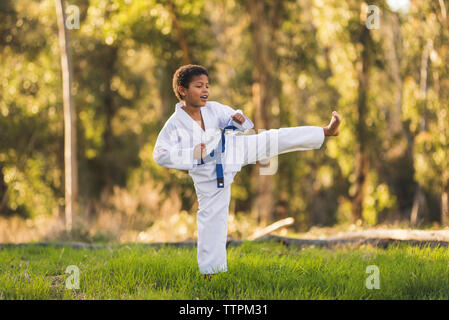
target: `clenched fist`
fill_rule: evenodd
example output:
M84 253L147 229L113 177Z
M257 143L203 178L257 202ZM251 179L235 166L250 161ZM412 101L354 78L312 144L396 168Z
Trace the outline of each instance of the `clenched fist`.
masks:
M206 155L206 147L204 143L202 143L197 145L196 145L194 149L193 157L198 160L204 158Z
M230 117L232 118L232 119L240 125L241 125L245 122L245 118L242 114L238 113L237 113Z

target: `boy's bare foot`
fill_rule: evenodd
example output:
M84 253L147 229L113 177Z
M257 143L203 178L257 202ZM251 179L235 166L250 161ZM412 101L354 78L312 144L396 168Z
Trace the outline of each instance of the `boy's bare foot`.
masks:
M323 128L325 136L338 136L340 132L340 131L339 127L342 120L341 116L335 111L333 111L332 114L332 118L328 126L327 126Z
M209 280L215 275L213 274L204 274L204 279L209 279Z

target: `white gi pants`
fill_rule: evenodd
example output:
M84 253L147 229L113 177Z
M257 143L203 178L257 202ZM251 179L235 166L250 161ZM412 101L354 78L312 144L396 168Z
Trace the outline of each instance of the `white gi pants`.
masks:
M210 274L227 271L226 253L227 227L232 182L237 171L224 173L224 188L217 188L217 182L215 178L211 180L216 175L214 162L205 164L191 172L198 198L199 208L197 215L198 240L197 247L197 259L201 274ZM226 160L222 165L231 167L237 164L242 166L289 152L301 150L319 149L324 141L324 133L322 127L302 126L268 130L254 135L226 135L226 143L225 150Z

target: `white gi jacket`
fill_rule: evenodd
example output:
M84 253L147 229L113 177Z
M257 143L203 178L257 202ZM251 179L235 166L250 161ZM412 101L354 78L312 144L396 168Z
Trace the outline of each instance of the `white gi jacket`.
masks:
M195 146L202 143L206 144L206 154L210 154L218 145L221 139L221 129L229 125L233 125L241 131L245 131L254 127L252 121L239 110L235 110L228 106L212 101L208 101L205 106L200 108L204 123L205 131L182 108L183 102L176 103L176 111L166 122L159 135L156 142L153 153L154 160L160 165L169 168L184 170L188 170L190 175L195 183L210 180L216 179L215 167L215 163L200 164L200 161L193 158L193 154ZM231 156L235 156L235 152L224 152L223 167L225 173L240 171L243 162L228 158ZM245 122L241 125L232 120L231 116L238 112L245 117Z

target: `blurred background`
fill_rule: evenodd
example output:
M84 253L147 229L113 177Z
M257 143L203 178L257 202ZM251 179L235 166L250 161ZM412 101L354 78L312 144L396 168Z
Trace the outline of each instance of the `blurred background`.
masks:
M341 114L344 120L339 138L328 138L320 150L280 155L277 175L259 176L259 165L246 166L236 177L232 190L229 233L232 238L245 238L257 229L287 217L295 218L287 233L299 233L321 228L368 228L380 226L442 228L449 226L449 33L448 0L417 1L243 0L196 1L172 0L65 0L67 25L73 26L66 33L71 62L72 90L76 138L77 194L71 231L65 228L64 116L61 35L58 29L56 0L1 0L0 6L0 242L19 242L64 239L87 241L176 241L196 238L197 199L188 173L159 167L151 157L157 134L173 111L177 100L172 91L172 75L179 66L189 63L204 65L210 71L211 99L241 110L254 120L256 127L264 129L304 125L326 126L334 109Z

